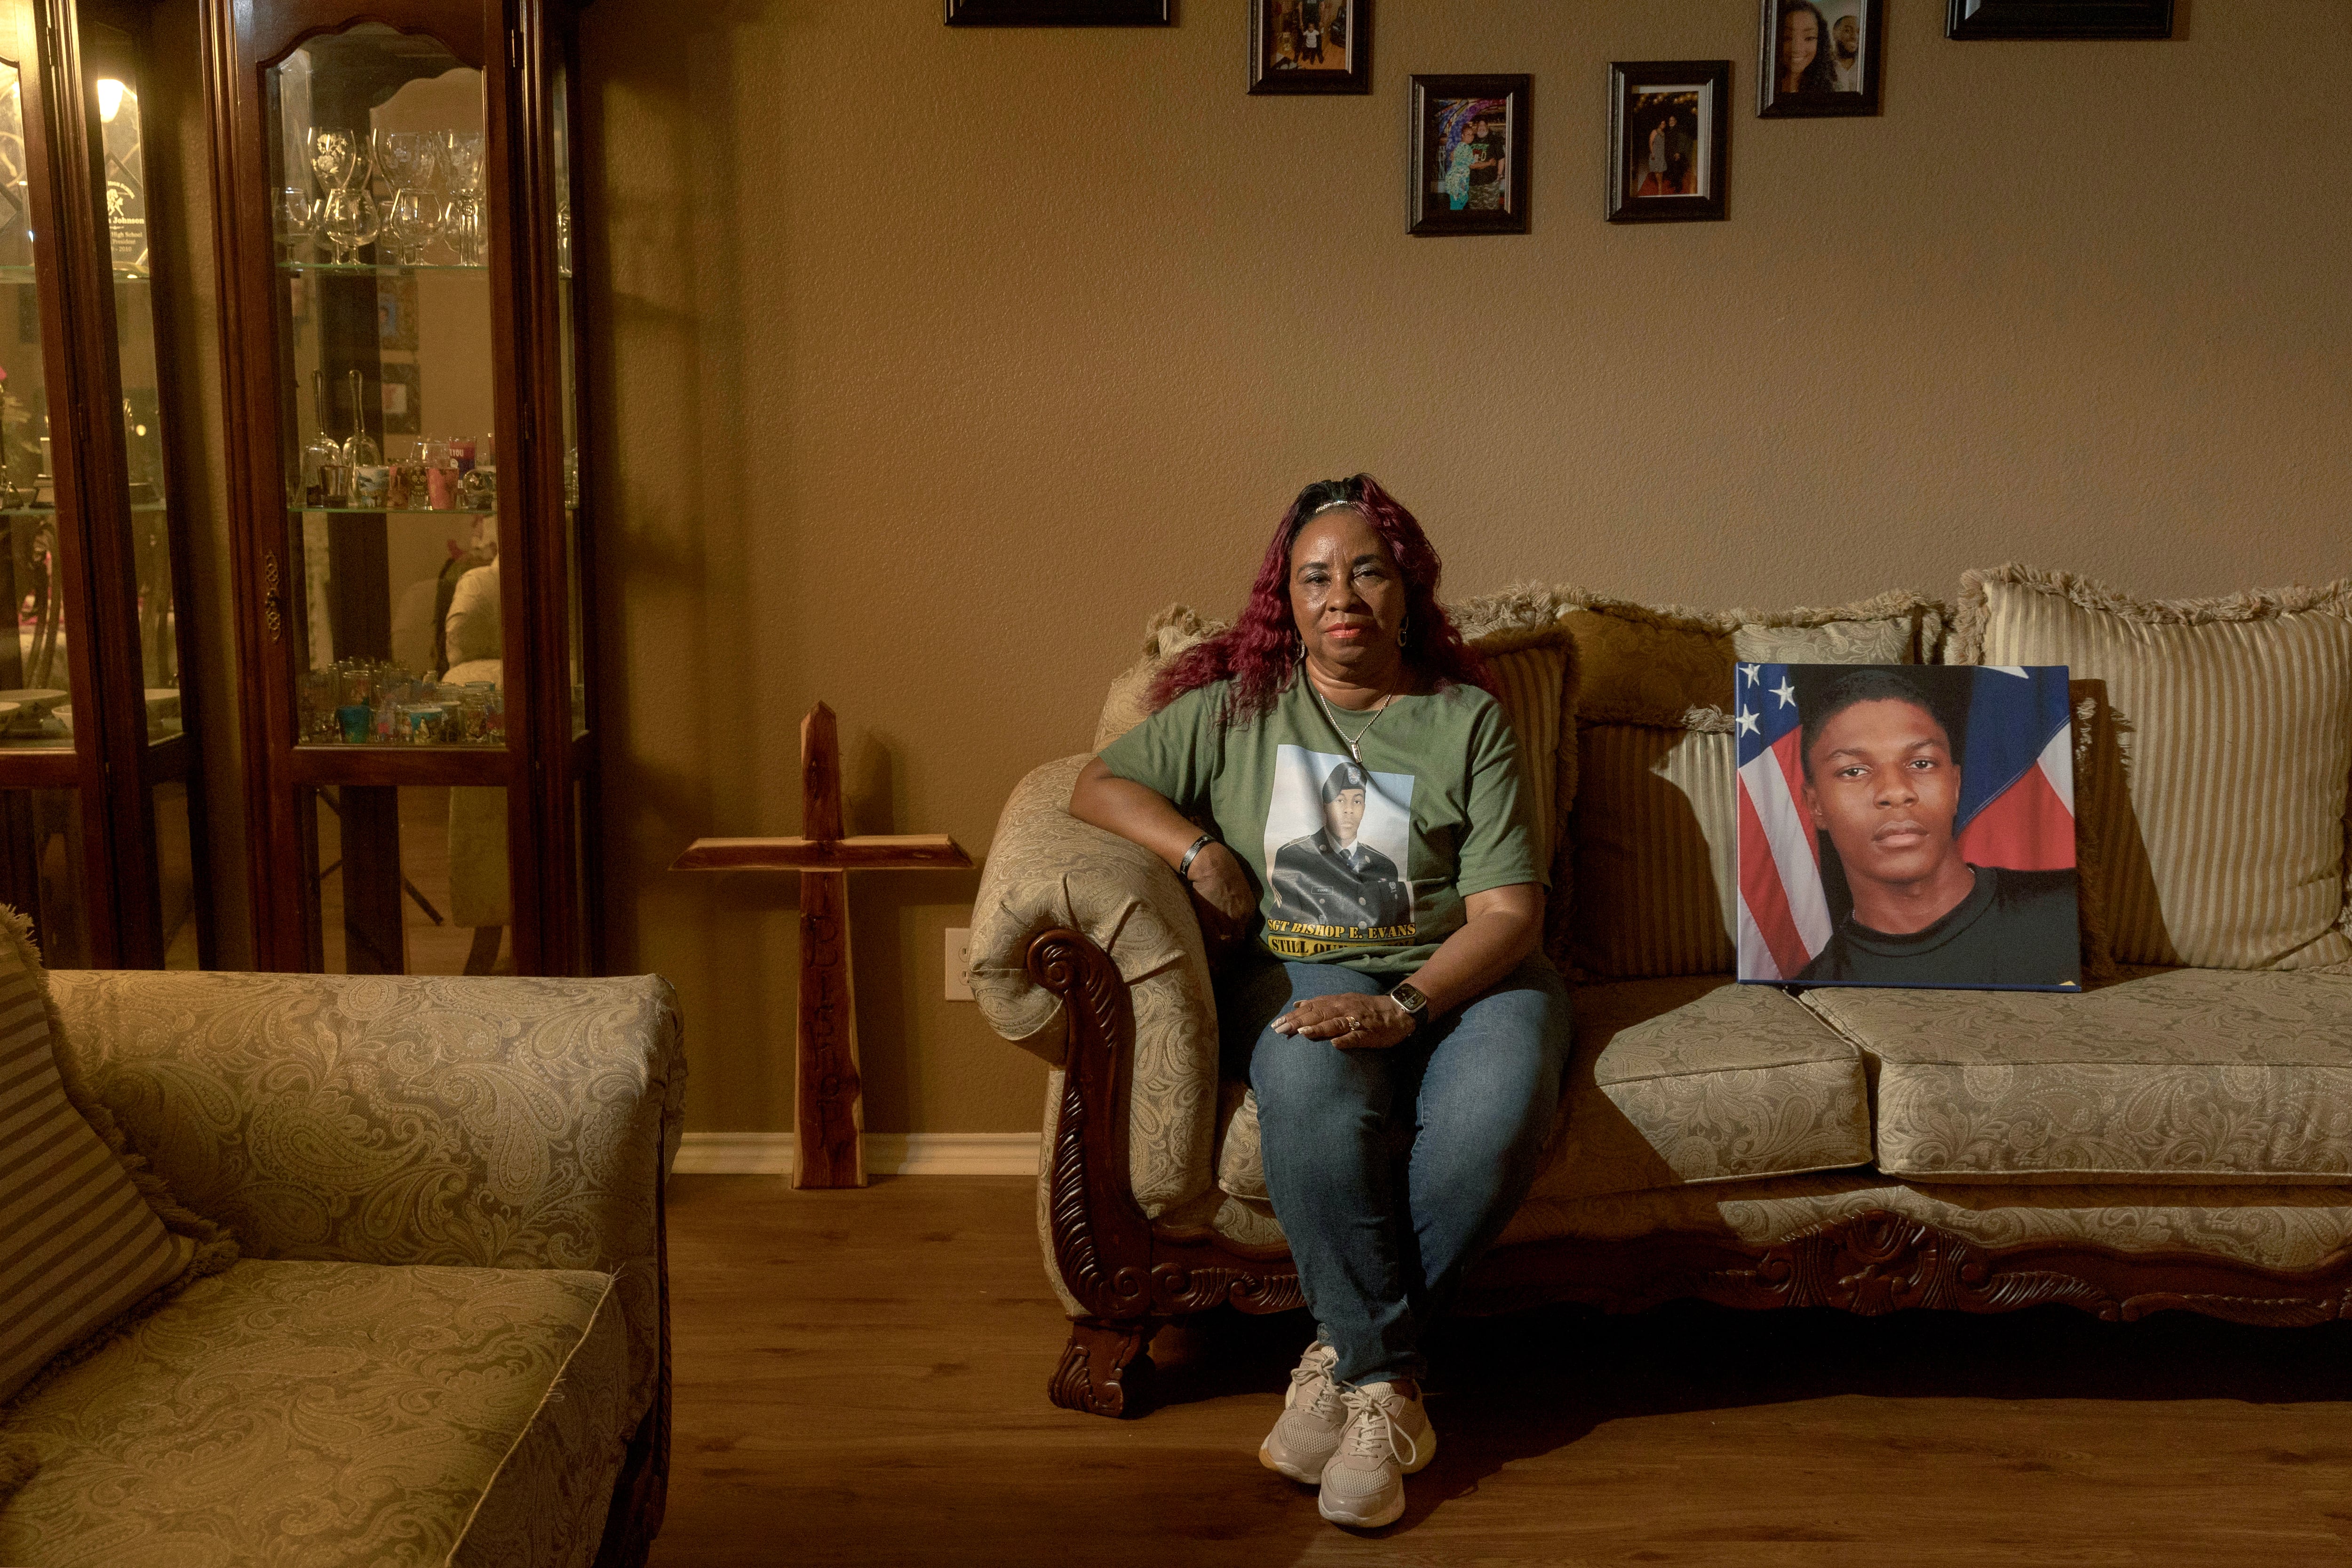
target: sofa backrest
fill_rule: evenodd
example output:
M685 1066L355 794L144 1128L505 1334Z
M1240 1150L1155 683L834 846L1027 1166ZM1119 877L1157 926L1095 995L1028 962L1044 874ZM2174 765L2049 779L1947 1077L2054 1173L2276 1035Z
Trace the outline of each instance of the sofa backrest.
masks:
M1861 603L1820 609L1716 611L1635 603L1566 588L1559 590L1564 622L1575 638L1579 687L1575 707L1579 784L1570 832L1574 891L1567 957L1582 977L1601 981L1732 972L1736 960L1737 817L1732 720L1734 666L1738 661L1822 663L1926 662L1940 646L1948 618L1943 606L1907 592L1892 592Z
M2319 588L2294 587L2192 600L2145 600L2068 574L2011 564L1964 574L1949 658L1955 663L2068 665L2073 684L2102 714L2077 769L2086 921L2098 910L2117 962L2232 969L2333 967L2352 961L2352 579Z

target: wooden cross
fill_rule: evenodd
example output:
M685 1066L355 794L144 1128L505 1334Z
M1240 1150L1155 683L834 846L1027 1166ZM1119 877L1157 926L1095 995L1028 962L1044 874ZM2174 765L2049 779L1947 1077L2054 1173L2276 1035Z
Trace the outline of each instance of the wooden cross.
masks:
M796 871L801 874L799 1003L796 1038L795 1131L792 1185L796 1188L864 1187L863 1121L845 878L855 870L969 868L971 858L947 835L844 837L836 720L829 707L819 701L801 725L804 836L798 837L699 837L674 863L672 869Z

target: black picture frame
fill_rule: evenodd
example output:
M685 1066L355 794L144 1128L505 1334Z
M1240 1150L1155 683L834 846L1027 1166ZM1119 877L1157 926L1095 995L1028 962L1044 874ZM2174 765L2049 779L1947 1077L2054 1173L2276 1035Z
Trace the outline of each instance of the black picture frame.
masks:
M2173 37L2175 0L1948 0L1946 37L1956 40L1995 39L2162 39Z
M1729 96L1731 60L1614 61L1609 65L1607 221L1631 223L1723 220L1727 215ZM1632 161L1634 137L1646 144L1651 130L1668 131L1663 116L1692 112L1696 122L1684 154L1685 168L1676 171L1671 134L1656 151L1664 163L1664 176L1696 188L1669 194L1642 194L1649 174L1636 174ZM1644 105L1643 99L1685 100Z
M1885 40L1884 0L1802 0L1820 26L1822 48L1832 48L1835 30L1848 20L1853 22L1859 34L1853 76L1857 85L1851 89L1791 92L1782 91L1779 85L1782 16L1793 0L1759 0L1758 115L1765 119L1864 116L1880 114L1880 88ZM1825 69L1837 75L1833 49Z
M1173 25L1173 0L945 0L945 22L950 26L1143 26Z
M1372 0L1312 0L1325 15L1318 18L1327 34L1331 19L1340 22L1347 68L1298 68L1283 65L1283 24L1301 0L1251 0L1249 10L1250 95L1369 94L1371 89Z
M1408 234L1420 237L1528 234L1531 77L1524 74L1414 75L1409 94L1411 167ZM1475 196L1475 163L1457 176L1448 176L1435 163L1451 132L1434 121L1474 100L1501 100L1505 150L1495 205L1453 206L1447 178L1463 180L1465 196Z

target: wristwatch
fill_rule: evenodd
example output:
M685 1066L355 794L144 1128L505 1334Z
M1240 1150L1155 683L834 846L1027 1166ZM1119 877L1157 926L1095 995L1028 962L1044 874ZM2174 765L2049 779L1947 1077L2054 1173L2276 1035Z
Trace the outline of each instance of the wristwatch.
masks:
M1402 982L1388 993L1389 996L1406 1011L1416 1032L1429 1016L1429 1003L1427 997L1411 984Z

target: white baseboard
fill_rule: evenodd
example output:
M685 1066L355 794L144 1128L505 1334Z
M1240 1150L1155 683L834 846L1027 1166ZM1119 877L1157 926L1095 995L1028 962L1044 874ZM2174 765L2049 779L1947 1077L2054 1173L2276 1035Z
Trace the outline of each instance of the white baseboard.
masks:
M1037 1171L1039 1135L1035 1133L894 1134L868 1132L864 1139L866 1168L871 1173L929 1175L1034 1175ZM793 1132L686 1132L673 1168L677 1174L767 1174L789 1176L793 1167Z

